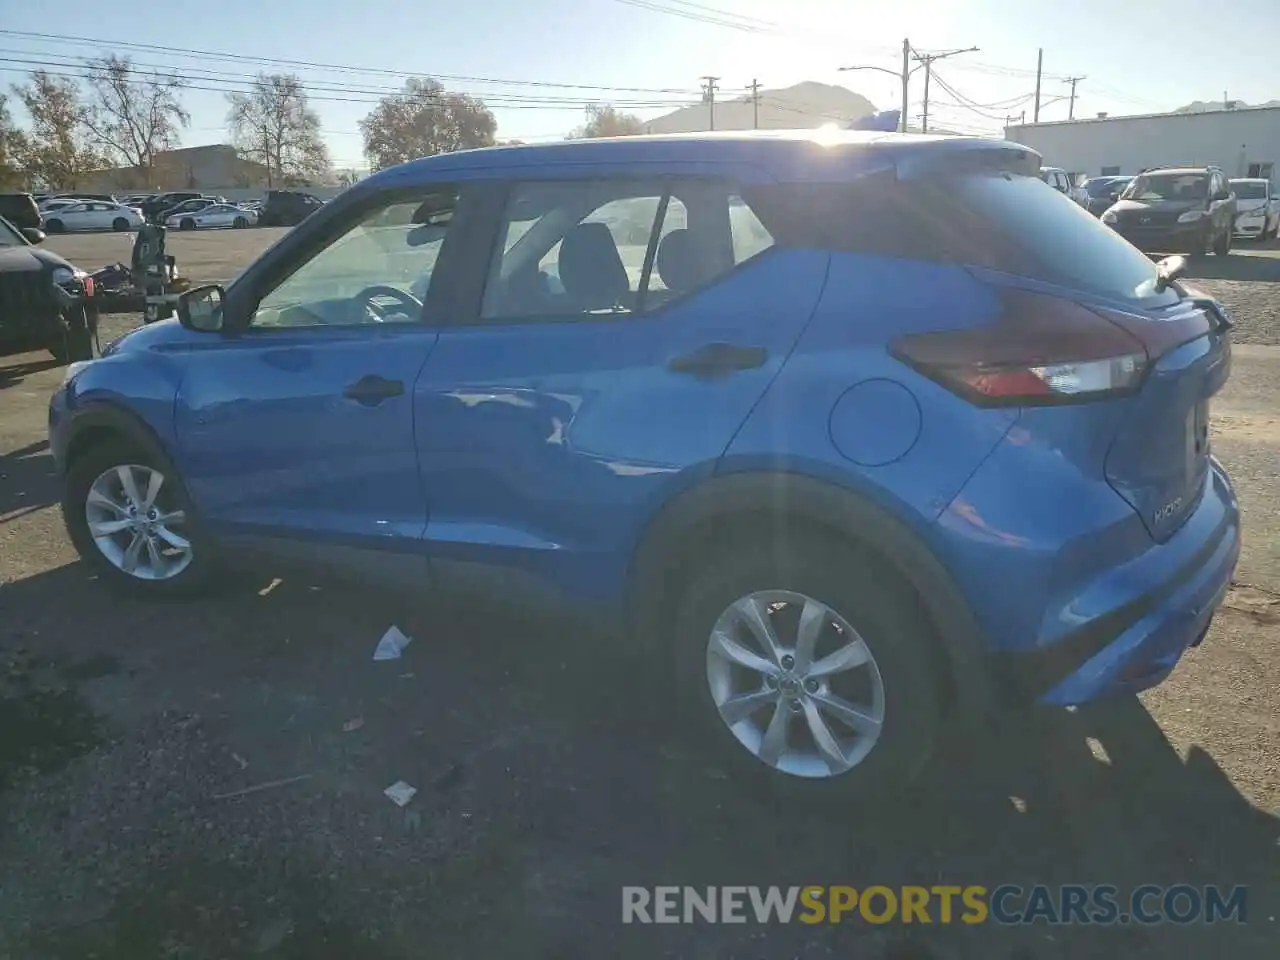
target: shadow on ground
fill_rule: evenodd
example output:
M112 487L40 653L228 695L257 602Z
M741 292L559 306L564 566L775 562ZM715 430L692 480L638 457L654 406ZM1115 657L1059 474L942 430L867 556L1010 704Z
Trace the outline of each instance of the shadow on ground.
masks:
M58 367L60 362L50 358L33 361L24 361L14 362L0 357L0 389L18 385L29 375Z
M47 441L37 441L0 456L0 525L25 514L57 503L58 487L54 480L56 469Z
M1211 279L1252 282L1280 282L1280 257L1268 256L1252 256L1244 255L1245 251L1238 251L1232 255L1225 257L1206 257L1192 262L1187 276L1192 279Z
M190 605L141 608L105 593L76 564L0 588L0 641L11 646L37 634L71 664L119 656L122 670L75 680L100 710L130 704L112 718L116 740L40 781L38 798L12 787L0 825L0 881L26 871L5 893L30 906L22 948L41 957L245 956L302 957L851 957L905 960L1265 956L1274 945L1276 820L1250 806L1209 756L1195 748L1180 757L1136 699L1081 711L1008 713L977 729L951 732L945 757L912 794L875 809L812 807L741 791L672 726L662 675L611 656L607 640L557 624L471 611L428 609L402 598L297 582L240 584ZM1249 924L1084 927L871 925L857 919L838 926L622 926L623 885L942 884L1110 883L1126 891L1139 884L1249 885ZM218 785L308 772L313 779L224 801L208 781L214 768ZM415 639L398 663L369 662L376 635L393 621ZM403 811L381 796L381 787L403 776L421 791ZM81 889L89 877L98 882L81 913L68 913L53 891ZM95 820L74 830L50 811L82 809ZM92 852L121 868L116 887ZM50 862L17 863L36 849ZM25 842L11 833L20 814Z

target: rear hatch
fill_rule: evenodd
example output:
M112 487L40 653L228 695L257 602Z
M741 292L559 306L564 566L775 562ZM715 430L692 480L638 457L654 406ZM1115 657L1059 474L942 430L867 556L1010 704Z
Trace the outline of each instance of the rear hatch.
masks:
M1142 342L1150 359L1146 376L1125 417L1106 457L1105 468L1108 481L1137 511L1153 537L1161 542L1174 533L1194 510L1205 487L1211 449L1209 403L1228 378L1230 367L1230 343L1227 320L1213 301L1191 295L1166 310L1144 314L1103 311L1105 317L1128 331Z

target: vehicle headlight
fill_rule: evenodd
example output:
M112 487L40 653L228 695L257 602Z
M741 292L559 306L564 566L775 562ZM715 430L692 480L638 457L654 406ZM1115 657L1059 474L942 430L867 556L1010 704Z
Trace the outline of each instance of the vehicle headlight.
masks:
M1118 216L1114 210L1106 210L1101 217L1102 222L1110 224L1116 223L1118 220Z
M1197 221L1204 216L1204 211L1198 210L1190 210L1181 214L1177 219L1177 223L1192 223Z
M61 286L83 278L88 275L84 271L70 267L60 266L54 268L52 272L52 279Z

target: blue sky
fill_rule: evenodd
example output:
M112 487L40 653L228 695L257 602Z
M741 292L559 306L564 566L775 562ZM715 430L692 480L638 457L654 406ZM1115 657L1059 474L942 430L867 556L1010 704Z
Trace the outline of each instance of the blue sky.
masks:
M131 55L139 63L177 67L197 87L240 87L261 64L115 46L122 41L363 68L381 73L295 68L323 99L316 102L336 164L343 167L362 163L357 123L383 89L398 86L407 75L448 75L505 81L498 84L446 79L446 87L508 100L496 110L500 138L545 139L560 136L582 121L582 105L549 109L544 97L662 103L695 100L700 75L719 75L723 97L738 94L754 77L770 88L808 80L844 84L884 108L896 106L899 95L893 78L874 72L838 73L841 64L867 64L897 69L904 35L922 51L976 45L982 50L938 65L939 76L975 104L997 104L1032 93L1037 47L1045 48L1044 98L1061 97L1068 89L1061 76L1080 75L1076 116L1167 110L1196 99L1280 100L1280 73L1272 38L1280 34L1280 4L1272 0L1233 0L1227 5L1200 0L1075 0L1054 2L994 0L909 0L894 4L833 0L636 0L640 4L704 15L707 7L732 12L745 30L704 23L617 0L452 0L315 0L307 5L260 0L168 0L156 16L104 17L101 0L61 0L54 18L45 5L6 0L0 31L0 76L6 89L37 59L65 72L80 58L105 50ZM193 120L183 139L187 145L225 141L225 97L220 91L192 89L183 96ZM943 104L951 95L934 88L933 122L968 130L998 130L1005 106L976 111ZM515 81L681 90L673 93L542 87ZM11 31L100 37L96 45L16 36ZM1045 106L1041 119L1066 119L1065 100ZM671 110L671 106L622 106L647 118ZM923 90L917 74L911 98L918 101Z

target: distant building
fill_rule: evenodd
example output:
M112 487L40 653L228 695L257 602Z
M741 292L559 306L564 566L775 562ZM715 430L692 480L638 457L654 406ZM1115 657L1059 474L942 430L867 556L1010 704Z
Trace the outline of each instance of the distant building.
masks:
M1213 110L1185 108L1183 112L1117 117L1103 115L1090 119L1007 126L1006 139L1022 143L1041 153L1046 165L1060 167L1072 173L1095 176L1135 174L1150 167L1177 164L1210 164L1219 166L1231 177L1260 177L1274 180L1276 163L1280 160L1280 106L1224 108Z
M266 169L263 165L242 159L235 147L227 144L215 144L164 151L158 154L149 177L130 167L103 170L86 178L79 187L87 192L111 192L127 190L152 191L188 190L223 191L227 189L261 187L266 185Z

